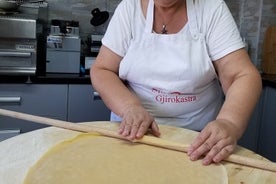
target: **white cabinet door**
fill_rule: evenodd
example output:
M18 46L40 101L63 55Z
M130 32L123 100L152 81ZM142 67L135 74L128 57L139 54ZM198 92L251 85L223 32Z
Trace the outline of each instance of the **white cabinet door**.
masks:
M108 121L110 118L110 110L108 109L100 98L94 90L90 84L81 84L77 85L69 85L68 96L68 121L75 122L79 122L98 121Z
M62 120L66 120L67 116L67 95L68 85L29 84L0 84L0 108L37 115ZM3 116L0 116L0 130L14 129L18 130L22 133L26 132L40 128L45 127L45 125L38 124L30 122L7 117Z

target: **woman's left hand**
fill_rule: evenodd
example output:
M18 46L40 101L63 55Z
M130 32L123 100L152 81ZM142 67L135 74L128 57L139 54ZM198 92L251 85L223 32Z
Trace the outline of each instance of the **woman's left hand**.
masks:
M213 162L217 163L229 156L234 150L237 143L238 138L237 131L238 131L235 125L232 123L226 120L219 119L209 123L199 134L197 137L190 146L188 150L188 155L190 159L194 161L199 159L202 155L204 157L202 161L204 165L208 165Z

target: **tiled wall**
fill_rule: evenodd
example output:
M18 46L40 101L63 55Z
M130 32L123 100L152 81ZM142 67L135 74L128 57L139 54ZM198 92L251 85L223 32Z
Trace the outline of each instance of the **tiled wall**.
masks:
M241 35L245 38L249 45L249 53L253 63L259 67L261 60L261 56L264 33L266 29L269 25L276 25L276 0L225 0L231 11L234 17L241 32ZM95 27L90 24L90 19L92 18L91 9L98 8L102 11L108 11L112 17L113 11L121 0L48 0L49 6L49 20L54 19L76 20L80 22L80 26L81 36L84 40L92 33L103 33L107 26L108 22L102 25Z
M225 0L231 10L240 30L241 34L245 38L249 45L249 54L253 63L261 70L262 53L263 41L266 29L270 25L276 25L276 0Z

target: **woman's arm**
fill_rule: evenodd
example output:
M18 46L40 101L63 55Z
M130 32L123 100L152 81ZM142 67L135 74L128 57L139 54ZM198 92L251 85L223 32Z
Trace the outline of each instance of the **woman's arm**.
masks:
M225 101L215 121L210 122L201 132L192 144L188 153L188 154L192 160L196 160L202 155L206 154L202 162L206 165L212 162L218 162L230 155L234 150L237 140L241 137L247 126L250 117L259 98L262 89L261 78L259 73L253 64L252 64L248 55L244 49L239 49L214 62L215 67L225 95Z
M244 48L233 53L227 57L221 59L215 62L215 66L218 73L219 79L221 82L223 90L225 94L225 101L223 106L220 112L217 117L217 119L225 119L230 121L234 123L239 129L237 130L238 138L240 138L246 128L251 115L259 99L262 89L262 84L260 75L258 71L251 61Z
M141 138L147 131L150 127L155 135L159 136L159 132L158 127L153 118L143 107L138 98L132 93L128 89L118 75L119 67L122 57L116 54L106 47L102 46L94 64L92 66L90 72L91 79L94 89L98 92L105 103L114 113L122 117L122 121L120 125L119 132L130 139Z

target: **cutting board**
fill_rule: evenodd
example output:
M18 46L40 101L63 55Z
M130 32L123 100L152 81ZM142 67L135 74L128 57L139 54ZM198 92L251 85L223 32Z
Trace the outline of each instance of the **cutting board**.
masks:
M36 163L37 160L49 149L56 144L69 138L71 138L79 134L79 132L62 129L54 127L49 127L20 135L9 139L0 143L0 183L7 184L22 184L22 183L29 168ZM228 175L229 184L258 184L266 183L276 184L276 173L248 167L226 162L222 162L226 168ZM162 134L162 138L168 140L186 144L190 143L195 138L198 133L190 130L168 126L160 125L160 130ZM238 147L235 153L257 159L266 159L242 147ZM108 122L88 122L87 124L91 124L99 126L106 129L117 130L119 124Z
M276 74L276 26L271 26L267 28L265 35L263 47L263 53L262 68L264 73L269 74Z

